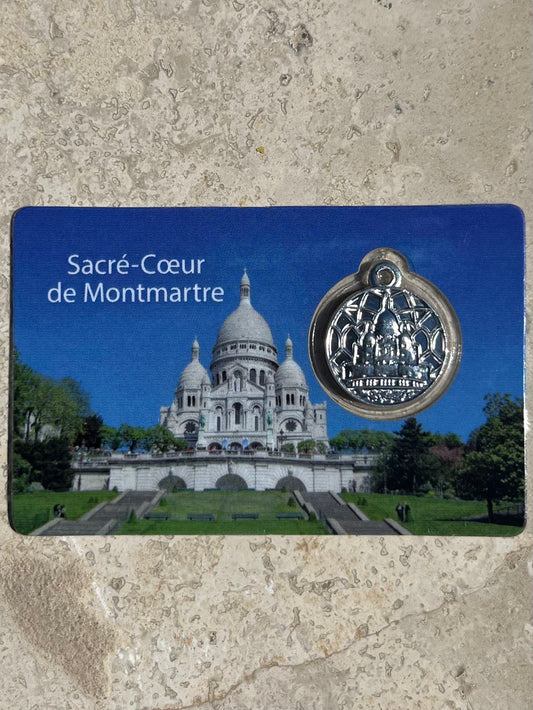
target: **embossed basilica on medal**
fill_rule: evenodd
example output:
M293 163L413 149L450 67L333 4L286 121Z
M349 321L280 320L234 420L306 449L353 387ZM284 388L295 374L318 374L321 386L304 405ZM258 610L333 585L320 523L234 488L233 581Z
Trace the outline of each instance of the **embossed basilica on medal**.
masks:
M424 392L434 383L440 372L446 351L446 339L444 329L438 315L423 299L408 290L399 288L370 288L346 301L337 311L331 320L326 343L328 363L333 375L345 390L362 402L377 405L399 404L410 401Z

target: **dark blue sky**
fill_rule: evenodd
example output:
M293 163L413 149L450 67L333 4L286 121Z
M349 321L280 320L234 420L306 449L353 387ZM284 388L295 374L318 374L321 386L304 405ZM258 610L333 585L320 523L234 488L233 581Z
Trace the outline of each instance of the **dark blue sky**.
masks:
M251 279L253 305L269 323L282 361L288 332L293 340L295 358L305 372L313 403L328 401L328 427L330 437L346 428L377 428L396 432L402 422L377 423L353 416L330 401L315 380L307 354L307 332L314 310L325 293L339 280L356 271L363 256L376 247L389 247L404 253L414 271L432 282L447 296L456 311L463 331L463 360L455 380L442 399L417 417L427 430L459 433L464 439L485 420L482 410L486 393L500 392L523 396L524 293L523 213L511 205L492 206L365 208L350 207L137 209L25 208L15 215L13 228L14 340L24 362L52 378L73 377L89 392L93 409L110 425L130 424L145 426L157 423L160 405L170 405L180 373L190 359L190 347L196 335L201 345L201 361L208 370L217 332L225 317L238 306L240 280L245 266ZM130 286L219 286L225 291L222 303L83 303L85 282L94 290L100 281L104 288ZM205 259L200 275L143 274L140 267L130 269L128 274L93 275L69 274L68 256L76 253L81 266L83 259L120 259L124 254L131 264L139 264L144 255L157 254L146 262L151 268L160 259ZM49 303L48 290L59 283L78 292L73 303Z

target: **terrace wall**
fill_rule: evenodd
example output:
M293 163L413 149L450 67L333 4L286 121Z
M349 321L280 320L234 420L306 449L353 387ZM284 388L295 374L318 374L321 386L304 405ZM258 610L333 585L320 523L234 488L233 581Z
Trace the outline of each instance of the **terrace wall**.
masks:
M170 475L182 478L187 487L198 491L217 487L217 481L225 475L234 474L243 478L249 488L260 490L274 488L281 479L292 476L300 480L308 491L321 491L350 489L354 480L358 491L369 491L369 479L373 460L369 456L365 466L351 457L332 458L323 456L306 458L262 455L244 456L214 456L206 454L194 454L190 456L150 458L111 458L106 466L77 469L74 481L75 489L81 477L81 490L93 490L104 487L105 481L109 476L109 489L115 488L119 490L155 490L162 479Z

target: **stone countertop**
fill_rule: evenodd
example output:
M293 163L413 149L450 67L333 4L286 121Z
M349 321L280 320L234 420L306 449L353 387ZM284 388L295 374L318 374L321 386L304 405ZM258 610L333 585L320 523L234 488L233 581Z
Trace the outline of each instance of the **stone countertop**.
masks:
M525 211L531 249L532 163L532 6L527 0L432 1L396 0L286 2L93 0L65 4L52 0L19 0L0 6L2 33L0 57L2 184L0 263L1 393L4 412L8 401L10 219L24 205L120 206L389 205L407 204L514 203ZM5 498L0 503L0 628L2 669L0 709L57 710L319 708L454 710L530 710L532 694L532 526L515 538L316 538L169 538L35 538L18 536L8 527ZM0 421L2 474L6 481L7 416Z

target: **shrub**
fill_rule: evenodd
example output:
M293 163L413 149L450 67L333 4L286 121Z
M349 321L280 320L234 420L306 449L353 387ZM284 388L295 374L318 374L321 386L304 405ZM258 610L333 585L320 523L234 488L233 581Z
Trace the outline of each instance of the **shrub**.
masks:
M27 479L29 484L31 476L32 471L32 467L30 463L23 458L20 454L15 451L13 454L12 462L13 472L13 480L19 478L23 479Z
M13 495L25 493L28 489L29 484L29 480L28 476L21 476L12 479L12 485L11 490Z
M316 442L311 439L298 443L298 452L304 454L311 455L314 451L316 446Z
M317 517L315 512L311 512L309 515L309 522L315 522L317 521Z
M296 507L297 505L296 500L292 497L290 497L287 503L288 506L291 507Z

